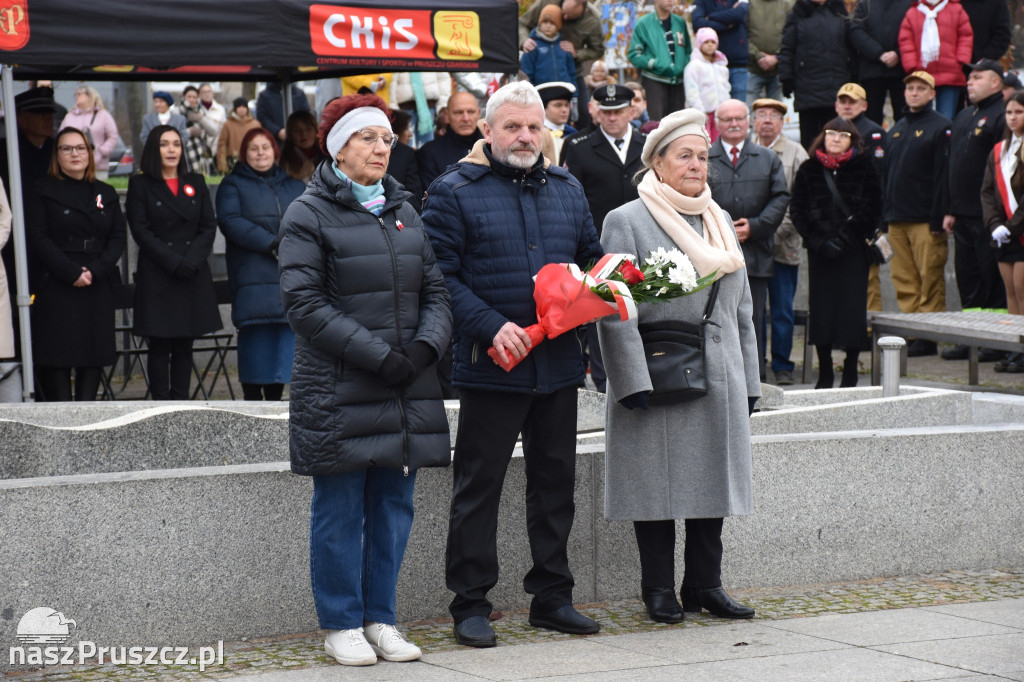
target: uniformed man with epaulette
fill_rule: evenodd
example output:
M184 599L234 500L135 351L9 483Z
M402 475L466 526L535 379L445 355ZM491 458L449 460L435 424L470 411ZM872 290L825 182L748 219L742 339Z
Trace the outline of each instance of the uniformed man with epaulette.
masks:
M600 234L605 216L612 210L640 197L637 188L632 181L634 175L643 168L641 156L646 136L631 127L633 90L625 86L613 84L595 89L592 98L597 103L596 129L587 135L580 134L568 139L563 146L563 165L580 181L588 201L595 226ZM588 329L587 341L590 351L591 377L599 391L604 392L606 379L599 351L596 329L592 324Z
M928 72L916 71L904 78L906 107L903 115L888 133L884 220L888 223L888 237L894 253L890 262L891 276L900 311L906 313L945 311L945 279L944 270L948 255L948 238L942 227L946 206L946 191L951 121L931 107L936 94L934 78ZM934 341L915 339L907 347L911 357L935 355L938 350Z
M970 105L959 112L953 120L951 132L949 174L949 208L943 222L944 231L954 234L956 279L963 309L977 309L1006 308L1005 290L998 272L997 254L990 244L991 236L982 221L981 188L988 156L1005 131L1005 105L1002 94L1002 66L998 61L983 59L970 66L967 89ZM969 348L965 344L942 352L943 359L967 359ZM979 353L979 361L997 361L1004 353L983 348Z
M881 186L885 186L886 133L884 128L865 115L868 108L866 91L860 84L850 82L843 85L838 91L835 106L836 114L851 121L857 127L865 153L870 154ZM882 311L881 286L879 276L880 265L873 263L869 268L867 310L874 311ZM884 222L880 222L879 229L884 230Z

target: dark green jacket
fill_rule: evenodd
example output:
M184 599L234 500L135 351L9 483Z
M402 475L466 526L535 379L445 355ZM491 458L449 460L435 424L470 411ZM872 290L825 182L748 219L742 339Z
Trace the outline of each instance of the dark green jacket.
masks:
M628 60L639 70L643 76L656 81L673 85L682 83L684 70L689 60L691 49L691 45L685 18L675 14L671 14L671 23L676 42L674 61L670 56L663 26L655 11L638 19L635 25L628 51Z
M782 34L787 15L792 8L795 0L750 0L747 19L748 45L748 70L760 76L774 76L779 72L777 67L766 73L758 64L758 60L765 55L777 55L781 46Z

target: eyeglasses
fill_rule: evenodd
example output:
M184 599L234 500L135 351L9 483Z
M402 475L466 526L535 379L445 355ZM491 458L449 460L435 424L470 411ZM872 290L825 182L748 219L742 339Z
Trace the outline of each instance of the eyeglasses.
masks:
M783 117L782 114L777 111L771 111L759 110L754 115L755 120L782 120Z
M741 122L747 120L747 116L745 114L744 116L732 117L728 118L716 117L718 121L727 124L732 123L736 123Z
M845 131L825 130L826 137L839 137L848 139L852 137L852 133Z
M86 154L90 149L85 145L69 146L71 145L62 145L57 147L58 151L63 154L69 156L75 154Z
M393 149L397 146L398 140L397 136L386 134L380 135L376 132L371 130L363 130L355 132L358 139L367 146L372 147L376 145L378 140L382 140L389 149Z

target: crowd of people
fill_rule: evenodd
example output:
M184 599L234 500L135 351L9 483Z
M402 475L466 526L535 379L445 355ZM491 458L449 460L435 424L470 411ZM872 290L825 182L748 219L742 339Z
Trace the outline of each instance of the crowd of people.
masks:
M881 234L892 248L891 275L901 312L943 311L949 234L955 239L957 285L963 306L1024 314L1024 149L1024 91L992 54L1009 22L985 0L861 0L851 21L841 0L697 0L688 20L667 0L637 22L628 54L637 80L622 82L605 67L597 8L581 0L536 0L520 17L523 74L373 74L335 80L312 107L301 89L268 85L254 105L240 97L226 111L208 84L185 87L180 99L158 90L144 120L140 172L130 177L124 210L103 172L117 131L95 91L83 86L55 134L53 89L37 85L15 98L29 246L35 373L41 400L95 400L104 371L116 358L114 315L128 233L138 246L131 331L146 341L149 390L155 400L189 398L194 340L222 326L209 258L218 228L224 234L232 321L237 330L239 377L247 400L280 400L289 384L291 470L314 478L309 551L313 595L328 654L346 666L418 659L421 651L396 629L396 585L414 514L413 491L418 469L454 464L445 571L456 640L476 648L496 645L487 593L498 582L497 519L504 478L520 434L525 461L527 530L534 564L523 578L533 626L574 634L595 634L600 625L575 610L567 547L573 522L577 393L588 372L607 399L606 516L633 522L641 568L641 594L651 620L675 624L702 608L722 618L751 618L754 610L731 599L722 584L723 519L753 511L749 419L765 381L793 384L793 299L806 248L811 343L819 356L818 389L835 385L833 349L845 351L840 387L857 385L858 354L868 349L867 310L880 308ZM678 249L716 283L703 292L657 305L640 305L635 320L607 319L534 345L525 328L536 320L533 278L545 263L591 264L608 252L641 257L662 248ZM640 329L697 320L706 319L707 396L685 402L656 402ZM784 93L795 93L801 141L786 137ZM984 352L1000 372L1024 372L1024 355ZM451 450L444 397L462 399L455 445ZM675 577L676 519L686 524L682 587ZM0 328L0 354L17 357L15 330ZM910 355L935 355L935 343L915 339ZM509 372L487 358L490 347L502 361L519 361ZM226 172L213 197L206 176ZM10 212L0 201L0 227L9 228ZM958 346L942 356L967 357Z

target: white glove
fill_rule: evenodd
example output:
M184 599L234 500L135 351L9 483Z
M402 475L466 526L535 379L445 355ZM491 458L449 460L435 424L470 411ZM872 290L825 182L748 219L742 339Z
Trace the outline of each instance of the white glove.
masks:
M991 236L994 242L999 246L1003 246L1009 243L1011 235L1010 231L1006 226L1000 225L992 231Z

